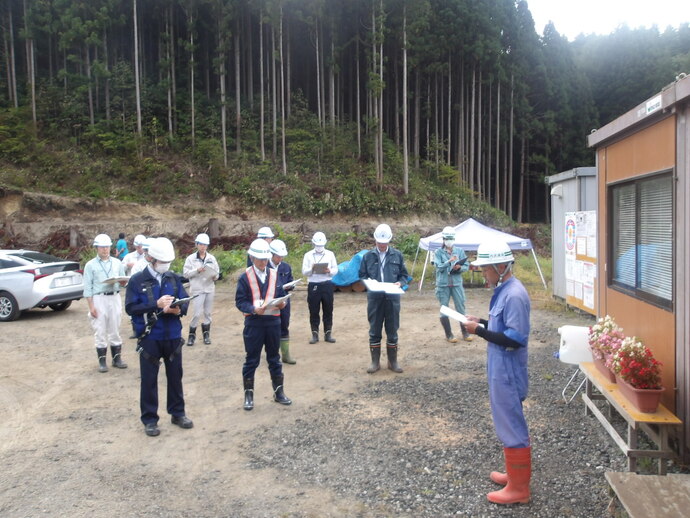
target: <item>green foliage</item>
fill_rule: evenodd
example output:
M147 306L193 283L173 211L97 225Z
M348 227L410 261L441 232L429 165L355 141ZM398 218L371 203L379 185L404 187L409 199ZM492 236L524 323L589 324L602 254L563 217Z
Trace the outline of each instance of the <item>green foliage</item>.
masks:
M246 267L246 263L247 255L246 250L236 250L226 251L220 248L214 248L211 252L218 262L222 274L225 278L229 274Z

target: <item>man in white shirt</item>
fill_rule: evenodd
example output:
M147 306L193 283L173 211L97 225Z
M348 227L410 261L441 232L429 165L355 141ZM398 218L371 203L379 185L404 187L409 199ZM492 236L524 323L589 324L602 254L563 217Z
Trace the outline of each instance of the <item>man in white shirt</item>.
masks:
M183 275L190 281L190 295L197 296L193 303L193 315L190 325L187 346L193 346L195 342L197 325L201 321L204 344L211 344L210 331L212 317L211 316L215 291L215 282L219 277L219 266L216 259L208 250L210 239L206 233L201 233L196 238L197 252L193 253L187 257L183 267Z
M132 274L132 269L136 263L144 257L144 251L143 246L147 238L139 233L134 239L133 243L135 250L125 255L122 261L125 269L125 274L129 276Z
M338 272L338 267L334 253L324 248L327 242L325 234L319 231L315 233L312 239L315 248L304 255L302 267L302 274L307 276L308 282L308 293L307 298L310 316L310 323L312 334L309 344L316 344L319 340L320 310L323 309L323 320L326 342L333 343L337 342L332 335L334 288L332 279Z

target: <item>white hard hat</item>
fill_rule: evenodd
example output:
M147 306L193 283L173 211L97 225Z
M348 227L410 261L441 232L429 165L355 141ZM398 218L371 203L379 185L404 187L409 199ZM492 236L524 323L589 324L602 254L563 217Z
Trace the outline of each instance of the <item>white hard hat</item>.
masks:
M450 239L455 241L456 237L456 232L454 227L450 226L446 226L442 231L442 236L444 240Z
M281 257L285 257L289 254L286 246L284 242L280 239L276 239L271 242L269 246L271 253Z
M205 233L201 233L196 236L195 242L199 244L208 245L210 244L210 240L209 236Z
M477 250L477 260L472 262L472 266L482 266L514 262L514 257L508 244L503 241L490 241L480 244Z
M385 224L381 224L376 227L373 236L375 238L376 242L384 244L389 243L392 238L392 231L389 225Z
M112 241L110 237L106 234L98 234L94 239L93 246L98 247L112 247Z
M146 238L144 235L138 234L140 235L136 235L133 242L134 246L141 246L143 245Z
M148 255L157 260L163 262L172 262L175 258L175 251L172 243L168 238L162 237L155 238L150 241L149 246Z
M272 238L274 237L274 233L272 231L269 227L261 227L257 233L257 237L260 238Z
M142 247L146 250L148 250L151 242L152 242L154 238L152 237L145 237L142 243L141 242Z
M271 259L272 255L268 242L263 239L255 239L251 244L247 253L252 257L259 259Z
M322 232L319 231L314 234L312 239L312 243L317 246L325 246L327 242L326 235Z

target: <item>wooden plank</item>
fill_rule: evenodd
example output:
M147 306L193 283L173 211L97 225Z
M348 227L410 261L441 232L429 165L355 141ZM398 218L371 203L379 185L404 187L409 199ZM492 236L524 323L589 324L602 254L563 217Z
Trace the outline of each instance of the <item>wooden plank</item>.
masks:
M634 473L606 472L605 476L630 518L676 518L682 516L687 516L690 508L690 475L674 475L670 476L648 475L639 475Z
M621 393L615 383L609 383L599 372L593 363L590 362L580 363L580 368L602 394L605 394L607 398L616 409L632 426L637 427L637 423L679 425L683 423L678 417L661 404L655 413L644 413L637 410Z

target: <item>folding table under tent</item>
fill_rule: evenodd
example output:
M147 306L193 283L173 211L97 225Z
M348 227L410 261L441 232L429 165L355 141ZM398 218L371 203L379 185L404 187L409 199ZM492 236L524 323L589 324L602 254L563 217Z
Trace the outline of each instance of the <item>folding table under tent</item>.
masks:
M540 267L530 239L524 238L503 232L484 225L472 218L470 218L454 227L456 234L455 244L466 251L476 251L481 243L490 240L504 240L513 251L525 250L531 251L545 290L547 286ZM420 239L413 266L413 271L416 264L420 249L425 250L426 254L423 270L419 283L418 291L421 291L427 267L432 252L441 247L443 243L442 231L430 236Z

